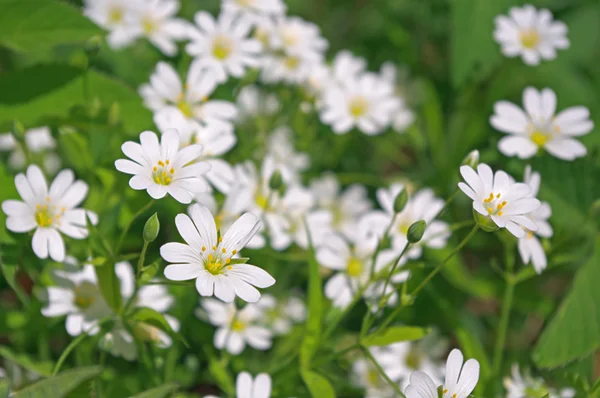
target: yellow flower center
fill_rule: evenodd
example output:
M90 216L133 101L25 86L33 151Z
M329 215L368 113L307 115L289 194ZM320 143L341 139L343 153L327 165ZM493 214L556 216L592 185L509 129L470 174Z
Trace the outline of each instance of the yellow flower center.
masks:
M227 255L227 249L223 247L221 248L214 246L210 249L211 253L207 255L207 260L205 260L205 269L210 273L214 275L222 274L224 269L231 270L233 266L229 265L232 257L237 254L237 250L232 250L230 255ZM202 245L201 251L206 253L207 247ZM222 242L222 237L219 238L219 243Z
M117 24L121 22L122 22L124 16L124 12L122 8L118 7L114 7L110 9L108 19L110 24Z
M363 265L362 261L358 259L353 257L349 261L347 265L347 274L352 277L359 277L362 273L363 269Z
M417 350L411 348L408 354L405 359L406 365L411 368L411 369L416 370L420 369L421 361L421 357L417 351Z
M362 116L367 112L368 108L368 104L367 100L363 97L359 96L352 99L349 104L349 109L350 113L354 118L358 118Z
M163 185L169 185L172 181L175 170L171 165L169 160L164 161L159 160L156 166L153 167L153 171L152 176L153 180L156 184Z
M59 209L58 210L56 205L50 205L51 199L52 198L48 197L46 199L46 204L41 205L41 204L36 205L36 210L34 214L34 218L37 224L41 227L50 227L55 224L60 224L60 219L66 210L65 206Z
M298 68L300 64L300 61L298 57L293 56L289 56L285 58L283 63L285 67L289 70L294 70Z
M500 201L501 193L495 194L491 192L488 198L484 200L483 204L487 211L490 216L494 215L503 216L503 208L509 203L506 201Z
M238 332L243 331L246 327L245 323L238 319L234 320L231 326L231 330L234 331Z
M83 282L76 287L74 291L75 296L73 300L74 304L80 309L84 310L92 306L96 299L98 293L98 289L96 285L90 282Z
M236 2L239 6L244 7L248 7L252 5L253 4L253 0L236 0Z
M538 130L536 130L530 135L530 139L539 147L543 147L547 142L550 138L548 134L545 133Z
M150 35L152 34L156 31L157 27L156 21L155 21L149 17L144 17L142 20L142 27L143 31L146 35Z
M262 193L257 193L255 196L255 201L257 205L258 206L263 209L266 210L269 208L269 201L268 197L261 194Z
M193 112L192 107L189 103L184 100L182 100L177 103L177 107L187 119L193 117Z
M411 224L405 223L403 223L403 222L399 224L398 229L399 232L404 235L407 235L408 233L409 228Z
M285 30L282 34L282 39L286 47L291 47L297 44L298 40L298 36L294 32L289 30Z
M378 386L380 383L380 377L378 371L374 369L369 369L367 372L366 378L370 386Z
M213 41L213 54L217 59L221 60L225 60L230 56L233 49L233 45L232 41L228 38L224 36L216 36Z
M260 27L256 27L254 34L254 38L261 42L261 44L266 48L270 47L269 46L269 32L265 29Z
M521 42L523 46L524 47L528 49L532 49L536 48L540 41L540 37L538 32L535 30L525 30L521 32L520 31L520 36Z

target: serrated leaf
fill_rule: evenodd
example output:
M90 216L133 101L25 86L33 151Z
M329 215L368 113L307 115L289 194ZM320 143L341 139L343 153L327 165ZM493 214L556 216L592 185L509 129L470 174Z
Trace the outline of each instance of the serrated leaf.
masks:
M7 347L3 346L0 346L0 357L4 358L10 361L15 363L25 369L38 375L43 376L49 376L52 374L52 370L54 366L51 362L39 362L31 358L27 354L21 353L15 353Z
M598 349L600 345L600 300L600 290L597 286L597 282L600 278L600 240L597 240L594 254L590 259L577 273L570 291L553 318L542 334L533 354L533 359L540 368L555 368L586 356Z
M13 49L20 51L34 51L46 48L50 48L58 44L85 41L93 36L102 34L102 30L89 20L77 9L62 2L47 0L0 0L0 42Z
M304 382L308 388L313 398L336 398L335 390L326 378L312 371L305 370L301 372L301 374Z
M121 307L122 301L122 297L120 289L120 283L115 271L115 267L113 263L108 261L103 265L94 267L102 295L109 306L118 313Z
M64 397L84 382L100 375L102 371L102 367L96 366L86 367L69 370L52 377L40 381L19 391L14 393L13 398L46 398L51 397L56 398L60 398Z
M386 346L397 342L418 340L426 336L430 330L424 328L408 326L393 326L369 335L362 339L362 344L366 346Z
M135 395L129 398L165 398L169 396L173 393L179 388L177 384L167 384L162 386L151 389Z

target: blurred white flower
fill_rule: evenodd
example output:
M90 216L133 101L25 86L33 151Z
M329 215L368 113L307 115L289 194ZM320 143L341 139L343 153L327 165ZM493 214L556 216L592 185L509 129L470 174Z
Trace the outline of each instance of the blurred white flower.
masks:
M57 282L56 286L47 287L48 302L46 307L42 308L41 312L46 317L58 317L66 315L66 329L70 336L77 336L83 333L94 335L100 330L98 326L100 320L111 314L111 310L106 303L99 289L96 274L93 266L88 264L79 269L65 270L55 270L53 274Z
M286 10L286 6L282 0L222 0L222 12L228 12L239 13L249 17L253 20L259 20L265 17L273 17L282 16Z
M359 232L358 223L359 219L367 213L371 208L372 204L368 197L367 189L363 186L358 184L353 184L342 191L338 181L334 173L326 173L320 178L312 181L310 188L316 199L316 203L318 208L326 210L331 213L332 225L332 229L340 233L351 240Z
M222 11L217 20L209 13L203 11L196 13L194 19L197 26L189 30L191 42L186 45L186 52L195 58L199 65L206 67L213 71L218 82L225 82L228 76L239 78L243 77L247 68L253 68L259 66L259 57L262 47L259 41L248 37L252 26L250 20L241 15Z
M480 365L476 359L470 359L463 364L463 356L460 350L454 348L447 358L445 382L442 386L442 398L467 398L474 389L478 382ZM416 371L411 373L410 378L410 385L406 388L405 393L407 398L438 398L438 388L427 374L421 371Z
M310 164L310 159L307 153L296 152L292 140L292 133L289 127L284 126L280 126L271 133L267 145L267 155L272 161L272 167L280 172L284 182L289 184L300 180L300 173L308 168Z
M514 182L504 171L498 171L494 174L491 168L485 164L479 164L476 171L468 166L461 166L460 172L466 183L460 182L459 187L467 196L473 200L473 209L485 220L490 220L499 228L505 228L518 238L525 238L525 228L534 232L538 230L537 224L526 216L530 213L536 211L540 206L540 201L530 196L532 190L527 184Z
M560 21L554 21L551 12L547 9L536 10L532 5L526 5L522 7L514 7L510 9L510 17L502 15L496 17L495 22L496 27L494 33L495 40L501 45L503 54L508 57L515 57L520 56L527 65L538 65L541 60L551 60L556 58L556 49L567 49L570 43L566 36L568 27Z
M574 398L577 392L571 388L565 388L558 391L545 385L543 378L534 378L529 374L522 376L519 369L519 365L515 363L512 366L511 376L504 379L504 385L507 391L506 394L506 398L542 397L548 394L550 398Z
M585 146L573 138L589 133L594 127L594 123L589 119L590 114L586 107L578 106L568 108L560 112L555 116L557 99L554 91L548 88L538 91L534 88L529 87L524 90L523 101L525 112L515 104L507 101L500 101L495 104L495 114L490 118L490 122L493 127L510 135L499 140L498 149L507 156L517 156L522 159L533 157L542 148L556 157L565 160L572 160L587 154Z
M190 208L191 218L184 214L178 214L175 219L177 229L187 244L171 242L164 245L160 248L161 255L169 264L165 269L164 273L167 279L178 281L196 279L196 288L201 296L214 296L226 302L232 302L236 295L246 302L257 302L260 297L259 291L254 287L265 288L271 286L275 283L275 279L265 271L256 266L238 262L235 256L248 242L260 228L260 221L254 214L248 213L242 215L227 231L223 236L219 237L214 218L207 207L196 204Z
M226 161L219 157L230 151L232 147L236 144L237 138L232 130L227 128L209 127L203 126L193 120L187 120L183 114L174 108L166 108L154 114L154 121L161 133L164 133L170 129L176 129L180 136L180 143L182 147L192 144L201 144L202 148L202 155L197 159L210 165L210 169L203 175L199 178L204 178L220 192L227 193L233 184L234 176L233 167Z
M357 128L367 135L376 135L381 133L391 122L393 115L401 106L400 100L393 95L393 86L373 73L365 73L354 79L348 79L344 85L330 85L323 94L323 108L321 112L321 122L331 126L334 133L339 134L345 134L353 128Z
M366 72L367 62L364 58L356 56L347 50L343 50L338 52L333 60L331 67L331 71L333 82L343 86L347 83L357 80L362 74Z
M203 310L197 309L196 314L200 319L204 319L206 312L210 323L217 327L214 337L214 346L219 349L225 349L230 353L234 355L240 354L244 349L247 343L250 347L260 350L266 350L270 348L272 344L272 332L260 325L260 321L263 314L260 308L255 304L246 304L242 310L236 310L234 303L224 303L214 299L209 298L201 299L201 305Z
M256 305L261 308L264 314L262 323L278 335L285 335L290 331L294 323L303 322L306 317L306 309L303 301L293 296L283 300L277 300L273 295L263 294Z
M84 0L84 14L94 22L110 32L107 38L108 44L113 48L118 48L132 43L137 38L127 32L128 27L132 22L135 17L134 7L135 3L129 0Z
M394 92L400 103L399 109L394 113L392 121L392 128L397 132L405 132L408 127L413 124L415 120L415 116L412 110L406 106L405 88L400 85L399 72L395 64L387 62L380 67L380 76L394 86Z
M151 131L145 131L140 134L140 144L130 141L123 144L121 148L124 154L132 160L120 159L115 162L115 167L121 172L134 175L129 182L130 187L136 190L146 190L153 199L160 199L168 194L181 203L190 203L194 193L205 191L209 188L201 176L209 171L210 165L205 162L195 162L202 155L203 149L201 145L189 145L181 149L179 136L177 131L173 129L164 132L159 143L157 135Z
M364 398L371 398L394 397L396 394L394 390L380 374L375 366L368 359L357 359L352 366L352 372L353 376L351 380L358 386L365 389L365 393ZM373 353L373 349L371 352L379 363L380 358Z
M381 188L377 190L376 195L379 203L383 210L375 210L365 215L361 221L362 227L370 233L374 233L381 239L392 222L392 226L389 230L389 236L392 240L393 247L399 251L403 250L408 243L407 235L410 226L417 221L424 220L427 226L424 234L420 242L412 246L403 257L400 264L404 264L407 259L416 259L421 257L423 246L438 249L445 247L450 233L448 224L435 218L444 206L444 201L436 197L432 189L426 188L418 191L410 196L404 208L400 213L396 214L394 210L394 202L399 193L406 188L401 184L393 184L388 188Z
M61 233L75 239L82 239L87 237L86 214L94 224L98 221L96 214L76 207L87 197L88 185L80 180L74 181L74 173L70 170L63 170L57 175L48 189L47 181L39 167L35 165L30 165L27 170L26 174L18 174L15 178L15 185L23 201L7 200L2 203L2 209L7 215L6 225L8 230L19 233L27 232L35 229L32 241L32 248L37 257L45 260L49 256L56 261L63 261L65 257L65 246Z
M228 130L233 131L233 120L237 114L236 106L228 101L208 99L217 86L217 80L213 72L203 67L197 62L191 62L184 85L174 68L165 62L158 62L155 71L150 78L150 83L142 85L139 89L139 93L143 97L146 107L155 112L168 108L181 113L186 119L199 121L201 125L218 130Z
M278 112L280 108L279 100L275 94L267 94L258 87L254 85L248 85L241 88L237 97L238 119L240 121L245 121L251 118L263 115L272 115Z
M30 153L35 154L47 152L43 156L43 160L44 168L48 173L53 174L57 172L60 167L61 162L59 157L53 151L56 146L56 142L52 136L51 131L49 127L44 126L26 130L24 134L25 144ZM18 170L25 168L27 165L27 159L25 153L12 134L13 133L2 133L0 136L0 152L11 152L8 159L8 163L11 168Z
M526 236L518 240L518 247L521 258L524 264L532 263L538 275L547 267L547 259L543 248L537 236L545 238L550 238L553 234L553 230L547 220L551 215L552 211L550 205L546 202L542 202L539 208L526 216L532 219L538 227L538 230L534 232L530 231L526 231ZM536 197L538 193L541 180L539 172L532 172L531 166L527 165L525 172L524 182L531 188L530 197Z

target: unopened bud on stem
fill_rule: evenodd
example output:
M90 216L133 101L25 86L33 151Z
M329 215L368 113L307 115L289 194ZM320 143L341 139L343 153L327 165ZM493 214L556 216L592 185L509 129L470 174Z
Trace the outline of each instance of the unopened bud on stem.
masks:
M156 213L154 213L147 221L144 227L143 232L143 237L144 241L148 243L153 242L157 238L160 228L160 224Z
M397 213L401 213L404 209L408 201L408 196L407 189L403 188L401 192L397 195L394 201L394 212Z
M407 238L409 242L414 244L415 243L419 242L422 238L424 234L426 226L426 223L423 219L412 224L409 228L407 234Z

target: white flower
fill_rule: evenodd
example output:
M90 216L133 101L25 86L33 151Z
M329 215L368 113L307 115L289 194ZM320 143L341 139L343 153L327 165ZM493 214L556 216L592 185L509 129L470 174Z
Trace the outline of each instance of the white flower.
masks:
M288 183L297 182L300 178L300 173L308 168L310 164L310 158L306 153L296 152L292 140L292 132L287 126L280 126L273 132L269 138L267 146L267 155L272 161L272 167L280 172L284 182Z
M181 203L190 203L194 193L205 191L209 188L201 177L211 168L206 162L195 162L202 154L202 145L190 145L180 150L180 138L176 130L169 130L162 135L160 143L156 134L150 130L140 133L140 144L130 141L124 143L121 148L124 154L132 160L120 159L115 162L115 166L119 171L133 175L129 182L130 187L136 190L146 190L151 197L155 199L163 198L167 193Z
M399 70L392 62L386 62L381 66L380 73L381 77L395 87L395 93L400 103L399 109L394 113L392 121L392 128L397 132L405 132L408 127L414 123L415 117L414 113L406 106L405 102L406 94L404 88L400 85Z
M540 200L530 197L531 189L527 184L513 182L511 178L503 171L498 171L494 174L490 167L485 164L479 164L476 173L470 166L461 166L460 172L467 184L460 182L459 187L464 193L473 200L473 209L487 220L491 219L498 228L505 228L519 239L525 237L525 228L535 232L539 229L536 223L526 216L540 207Z
M208 164L210 168L207 173L199 177L205 179L220 192L227 193L233 184L234 176L233 167L226 161L219 157L230 151L232 147L236 144L237 139L233 131L227 128L223 128L202 126L195 121L186 119L184 115L175 108L166 108L154 114L154 121L160 131L164 133L173 128L179 132L180 138L180 145L184 147L191 144L201 144L202 148L202 155L197 159Z
M236 393L238 398L270 398L271 394L271 379L269 375L265 373L258 374L254 380L253 380L251 375L247 372L243 372L238 374L236 382Z
M273 331L275 334L284 335L290 331L294 323L304 321L306 317L306 309L303 301L295 297L291 297L285 300L277 300L273 295L264 294L256 304L263 312L263 324Z
M586 107L578 106L568 108L555 115L557 99L555 93L549 87L537 92L536 88L529 87L524 90L523 101L525 112L513 103L506 101L500 101L495 104L495 114L490 118L490 122L493 127L510 135L501 139L498 146L500 151L507 156L517 156L522 159L532 157L542 148L556 157L565 160L573 160L586 154L586 147L573 137L582 136L590 132L594 126L593 122L589 119L589 112Z
M258 325L263 314L261 310L257 305L251 304L247 304L242 310L236 310L234 303L224 303L214 299L207 298L200 301L204 311L197 310L196 315L202 319L205 311L208 315L210 323L217 327L214 337L214 344L217 349L225 349L230 353L234 355L240 354L244 349L247 344L253 348L260 350L266 350L270 348L272 344L272 333L265 327Z
M235 256L248 242L260 228L260 221L255 215L248 213L241 216L227 231L222 237L217 238L217 230L214 219L208 208L197 204L190 208L191 218L184 214L177 215L175 221L179 232L187 244L177 243L168 243L162 246L160 250L162 257L171 264L167 266L164 272L168 279L180 281L185 280L196 279L196 287L201 296L214 296L226 302L232 302L236 295L247 302L256 302L260 297L260 293L254 286L261 288L269 287L275 283L275 279L265 271L255 266L237 262Z
M522 376L518 365L516 363L512 365L512 370L511 377L506 377L504 380L504 385L507 391L506 394L506 398L514 398L541 397L547 394L552 398L571 398L575 397L576 391L571 388L565 388L558 391L547 386L545 384L544 380L540 378L534 378L528 374Z
M442 387L442 398L467 398L474 389L477 384L479 377L479 365L478 361L474 359L470 359L463 364L463 356L460 350L454 349L449 355L447 360L445 381ZM438 398L438 392L437 387L429 376L425 372L417 371L410 374L410 385L406 388L405 393L407 398Z
M100 26L110 31L107 41L111 48L119 48L132 43L139 35L130 33L128 27L136 16L134 6L137 4L129 0L84 0L84 14L94 22Z
M401 105L398 99L393 94L393 87L387 82L372 73L366 73L354 79L349 79L345 85L333 85L326 89L323 95L323 109L321 113L321 122L330 125L335 134L343 134L355 127L367 135L375 135L380 133L390 124L393 114Z
M198 121L204 126L213 128L217 130L228 129L233 131L233 120L236 116L237 110L233 104L226 101L208 99L218 85L214 72L202 67L198 62L192 62L188 71L185 86L182 82L174 68L165 62L158 62L155 71L150 78L150 83L141 86L139 92L148 108L155 112L168 108L178 111L187 119Z
M351 380L357 385L365 389L365 393L364 398L372 398L393 397L396 395L394 390L380 374L376 367L369 361L365 359L357 359L352 366L352 372L353 376ZM371 352L378 362L378 364L380 359L371 348Z
M526 236L518 240L518 249L524 264L532 263L537 273L541 273L547 266L547 261L545 253L540 241L538 240L537 236L548 238L552 237L553 231L547 220L551 215L551 206L546 202L542 202L539 208L533 212L527 215L538 226L538 230L534 233L530 231L526 231ZM536 197L539 189L541 178L539 172L532 172L531 168L528 164L525 171L525 183L530 186L531 190L530 197Z
M335 231L339 232L349 239L351 239L359 232L358 221L363 215L369 211L372 206L371 202L368 197L368 192L364 186L357 184L350 185L342 192L339 184L334 173L326 173L322 177L311 182L311 190L316 199L318 207L326 210L331 213L332 227Z
M355 80L359 78L359 76L366 72L367 63L364 58L353 55L350 51L342 50L336 54L331 66L332 77L333 77L335 83L342 85Z
M510 9L510 17L502 15L496 17L495 21L496 27L494 34L495 40L501 45L503 54L508 57L515 57L520 55L523 61L529 65L538 65L541 59L550 60L556 58L556 49L565 49L569 47L569 41L566 36L567 28L565 24L559 21L554 21L551 13L548 9L536 10L532 5L526 5L522 7L514 7Z
M280 104L276 95L266 93L254 85L248 85L241 88L237 96L238 120L241 121L245 121L248 119L262 115L266 115L268 116L277 113L280 108Z
M74 181L74 173L70 170L63 170L54 179L49 189L45 178L39 167L35 165L30 165L27 170L26 174L18 174L15 178L15 185L23 201L7 200L2 203L2 209L7 215L6 225L8 230L19 233L27 232L35 229L32 241L32 247L35 255L44 260L49 256L56 261L63 261L65 257L65 246L61 233L75 239L82 239L87 237L86 214L93 223L97 223L97 216L93 213L76 207L86 198L88 190L87 184L81 180Z
M42 309L42 314L46 317L57 317L66 315L66 330L72 337L85 333L93 335L99 332L98 324L101 319L111 314L110 309L103 298L98 286L95 270L93 266L89 264L80 269L64 270L56 270L52 273L57 277L57 286L51 286L47 288L48 298L48 305Z
M216 79L220 82L226 81L228 75L233 77L240 78L245 74L247 68L259 67L259 57L262 47L261 42L248 37L252 25L249 20L242 15L226 12L222 12L217 20L207 12L197 12L194 19L197 26L189 30L191 42L187 44L186 49L187 53L195 57L197 62L202 66L208 67L212 71L214 71Z
M39 153L55 149L56 145L56 142L52 136L50 128L45 126L26 130L24 134L25 144L28 150L33 154ZM21 169L25 167L27 163L25 153L12 134L13 133L4 133L0 135L0 152L12 152L8 160L8 164L15 169ZM47 170L53 173L55 170Z
M265 17L272 16L281 16L285 13L286 7L282 0L222 0L222 12L228 12L239 13L259 20Z

